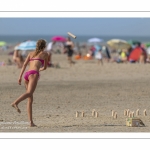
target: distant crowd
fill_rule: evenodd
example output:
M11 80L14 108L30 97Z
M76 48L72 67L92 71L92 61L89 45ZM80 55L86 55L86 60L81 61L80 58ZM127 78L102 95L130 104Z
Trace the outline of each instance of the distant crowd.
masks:
M129 48L115 49L110 49L110 48L107 44L105 45L93 44L89 46L90 45L79 46L78 44L74 44L73 41L71 41L70 37L67 37L65 42L61 42L53 41L48 43L46 48L45 49L49 55L49 59L48 66L51 67L60 67L59 64L56 64L52 62L52 54L66 54L67 56L68 61L71 67L74 63L75 65L75 61L82 59L87 60L96 59L98 63L99 64L103 65L104 60L105 62L114 63L114 62L119 63L141 63L145 64L146 63L150 63L150 47L142 46L144 45L139 42L133 45ZM15 49L14 49L12 54L13 56L12 58L13 62L11 62L16 64L18 68L22 68L22 66L24 62L28 52ZM86 53L83 53L81 49L81 48L86 49Z

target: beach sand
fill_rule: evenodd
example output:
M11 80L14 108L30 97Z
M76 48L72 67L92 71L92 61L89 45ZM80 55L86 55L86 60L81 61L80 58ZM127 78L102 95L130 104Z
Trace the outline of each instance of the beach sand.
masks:
M0 66L0 132L77 132L83 133L88 132L150 132L150 106L149 102L150 98L150 64L125 64L107 63L105 62L103 66L97 64L96 60L78 60L74 66L70 67L67 61L66 55L53 54L52 58L54 63L59 62L60 68L47 68L47 70L42 72L34 95L33 110L33 119L37 127L29 127L26 107L27 100L25 100L19 104L21 110L21 114L18 114L15 109L9 105L19 96L25 92L24 84L20 85L17 82L20 71L15 65L7 66ZM145 123L146 127L126 127L126 118L124 115L124 109L129 109L135 112L138 108L140 113L138 117ZM117 119L112 118L111 114L111 110L115 110L118 116ZM92 113L93 108L100 114L97 118L93 117ZM76 111L85 112L85 117L81 117L81 113L76 119ZM12 56L5 55L1 55L0 60L6 59ZM147 116L142 115L145 108L147 111Z

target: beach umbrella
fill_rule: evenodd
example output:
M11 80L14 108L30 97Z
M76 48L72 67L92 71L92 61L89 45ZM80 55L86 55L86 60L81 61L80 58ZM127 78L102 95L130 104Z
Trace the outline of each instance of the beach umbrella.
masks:
M104 39L95 38L91 38L87 40L89 41L87 42L92 43L96 43L104 41L102 40Z
M6 44L6 42L2 41L0 41L0 46L5 46Z
M131 47L131 46L127 41L120 39L112 39L108 41L107 40L107 44L112 48L119 49L127 48L127 49Z
M57 42L65 42L66 40L66 38L62 36L55 36L51 38L52 41Z
M16 50L35 50L36 48L36 41L25 41L27 42L23 42L14 48Z

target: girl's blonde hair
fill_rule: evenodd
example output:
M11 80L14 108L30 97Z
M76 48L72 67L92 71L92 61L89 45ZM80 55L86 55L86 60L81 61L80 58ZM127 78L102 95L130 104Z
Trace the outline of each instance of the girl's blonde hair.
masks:
M42 39L41 39L37 41L36 45L36 49L33 55L33 57L37 56L41 51L43 51L46 46L46 41Z

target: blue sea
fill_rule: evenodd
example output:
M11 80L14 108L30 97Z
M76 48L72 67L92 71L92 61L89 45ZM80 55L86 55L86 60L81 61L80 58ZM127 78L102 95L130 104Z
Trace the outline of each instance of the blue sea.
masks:
M106 42L111 39L122 39L127 41L132 40L137 40L143 43L150 42L150 35L149 37L147 36L103 36L91 35L85 36L75 35L78 37L75 39L71 38L73 42L78 43L83 43L87 42L88 39L95 37L102 39L103 39L104 42ZM45 39L48 42L50 42L52 37L55 35L0 35L0 41L4 41L8 43L9 44L13 44L22 42L26 40L33 40L38 41L36 40L43 38L41 39ZM68 36L66 35L60 35L66 37Z

